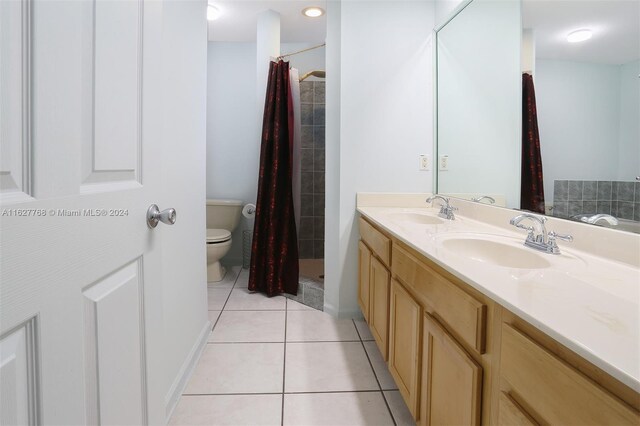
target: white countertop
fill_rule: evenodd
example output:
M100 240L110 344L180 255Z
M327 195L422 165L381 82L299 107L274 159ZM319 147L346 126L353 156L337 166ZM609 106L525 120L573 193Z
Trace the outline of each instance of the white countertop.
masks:
M456 215L456 220L434 225L424 225L403 221L401 213L437 214L438 210L433 208L373 207L359 204L358 211L369 220L456 276L633 389L640 392L640 269L635 265L601 257L559 242L563 254L558 256L540 253L550 263L549 267L541 269L520 269L498 266L462 255L443 246L442 242L456 233L464 233L470 238L486 234L521 250L526 234L513 227L492 225L461 214ZM502 215L507 214L514 216L521 213L500 209ZM463 202L452 200L453 206Z

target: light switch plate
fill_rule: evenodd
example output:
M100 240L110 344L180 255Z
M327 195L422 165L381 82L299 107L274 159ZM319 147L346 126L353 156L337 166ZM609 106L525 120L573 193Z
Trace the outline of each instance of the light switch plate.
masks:
M419 170L422 171L426 171L430 170L431 166L430 156L426 155L420 155L419 158Z
M448 157L447 155L443 155L439 157L439 170L442 171L448 171Z

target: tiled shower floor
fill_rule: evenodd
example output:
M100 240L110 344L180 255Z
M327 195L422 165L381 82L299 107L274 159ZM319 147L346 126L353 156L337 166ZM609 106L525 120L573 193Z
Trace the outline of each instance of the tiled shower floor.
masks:
M281 296L271 298L247 291L248 271L231 267L224 281L208 285L209 315L214 327L201 358L172 416L170 425L408 425L414 423L364 321L337 319Z
M299 271L301 279L309 279L314 281L318 283L323 289L324 285L324 259L299 259Z

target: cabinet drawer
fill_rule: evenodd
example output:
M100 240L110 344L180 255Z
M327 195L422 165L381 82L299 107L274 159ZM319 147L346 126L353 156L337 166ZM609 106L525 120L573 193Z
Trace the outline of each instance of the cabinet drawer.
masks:
M537 426L537 423L532 419L513 400L507 393L501 392L499 397L498 408L498 424L502 425L519 426Z
M376 256L388 267L390 267L391 244L391 240L385 236L365 220L361 217L359 220L359 229L361 238L371 249Z
M485 349L486 315L486 305L476 299L434 271L400 247L394 244L392 259L392 273L398 277L411 288L422 301L433 309L435 315L453 331L459 339L463 341L480 353L484 353Z
M640 424L640 414L634 410L529 338L508 324L502 324L501 364L500 371L502 379L506 381L511 388L509 392L516 398L518 403L540 424L590 424L635 425Z

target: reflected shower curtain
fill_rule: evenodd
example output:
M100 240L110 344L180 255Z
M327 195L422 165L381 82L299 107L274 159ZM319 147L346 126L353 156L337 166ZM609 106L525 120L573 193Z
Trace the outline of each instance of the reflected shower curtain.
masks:
M543 180L543 173L537 117L537 111L533 79L531 75L527 73L523 73L522 110L522 148L521 171L521 198L520 209L545 214L545 206Z
M294 126L293 107L289 78L289 63L281 60L270 64L262 130L260 164L255 223L253 235L249 282L247 287L251 291L260 291L272 296L282 293L297 294L299 273L297 237L292 190L292 159Z

